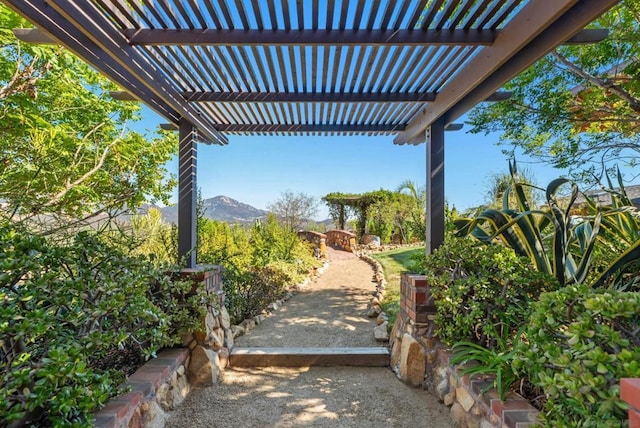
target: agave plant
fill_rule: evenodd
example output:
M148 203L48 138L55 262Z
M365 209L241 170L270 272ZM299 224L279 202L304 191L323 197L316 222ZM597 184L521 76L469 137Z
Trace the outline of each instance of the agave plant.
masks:
M616 205L609 207L601 207L587 197L587 202L592 211L591 215L580 218L571 217L570 212L578 195L578 187L575 182L565 178L558 178L549 183L546 189L536 188L545 192L546 204L542 209L531 209L524 187L536 187L519 181L515 163L510 162L509 167L512 178L512 184L503 197L503 210L487 209L474 218L464 218L456 220L457 234L461 236L469 234L486 243L500 242L512 248L517 254L528 257L537 270L554 276L562 285L583 282L587 276L596 242L622 242L626 250L604 270L594 282L593 286L600 286L606 282L611 275L629 263L640 259L640 226L637 209L633 208L624 192L624 188L614 197ZM519 209L509 209L508 198L513 195ZM570 186L570 193L568 197L559 196L566 186Z

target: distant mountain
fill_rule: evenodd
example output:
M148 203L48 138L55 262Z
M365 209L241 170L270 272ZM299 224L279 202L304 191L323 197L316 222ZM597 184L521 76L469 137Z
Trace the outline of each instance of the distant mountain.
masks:
M223 195L220 195L215 197L204 200L205 217L215 220L224 221L231 223L245 223L254 222L256 219L266 217L268 211L256 208ZM154 207L160 210L165 221L171 223L177 223L178 215L177 203L167 207L147 206L146 208Z

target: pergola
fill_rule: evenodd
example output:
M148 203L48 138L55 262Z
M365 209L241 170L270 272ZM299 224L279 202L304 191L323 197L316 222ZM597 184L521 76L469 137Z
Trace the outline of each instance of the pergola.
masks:
M195 264L196 143L228 144L227 134L392 134L395 144L426 144L427 180L427 251L436 248L444 239L444 130L460 128L454 121L479 102L503 99L509 95L498 91L509 80L561 43L590 43L606 37L606 30L583 28L618 2L612 0L161 0L3 0L37 28L15 32L24 41L63 44L125 90L112 96L143 101L179 129L179 254L187 257L188 268Z

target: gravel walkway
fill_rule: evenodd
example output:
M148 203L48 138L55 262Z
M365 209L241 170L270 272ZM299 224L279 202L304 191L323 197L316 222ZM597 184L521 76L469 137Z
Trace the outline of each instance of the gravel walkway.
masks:
M449 428L453 426L447 407L426 391L409 387L398 380L393 372L387 368L347 367L313 367L309 368L274 368L226 369L223 381L212 387L193 390L180 408L171 414L166 427L204 427L247 428L288 427L352 427L356 428L409 427ZM344 347L381 346L372 339L375 322L366 317L366 309L375 287L371 267L351 254L328 248L330 266L320 278L295 295L280 310L269 317L247 335L236 339L235 345L241 347Z

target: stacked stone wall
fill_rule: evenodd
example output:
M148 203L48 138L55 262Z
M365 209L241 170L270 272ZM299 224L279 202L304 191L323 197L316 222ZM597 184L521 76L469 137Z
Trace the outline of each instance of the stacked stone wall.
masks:
M460 367L450 365L451 351L440 342L435 333L436 308L425 275L403 274L401 281L401 291L400 312L390 336L391 358L391 367L403 381L414 386L426 388L435 394L445 405L450 406L450 413L457 426L491 428L534 426L538 412L523 398L516 394L509 394L504 402L499 399L495 390L489 388L492 384L492 378L463 376L459 374Z
M334 248L340 248L346 251L354 251L356 246L356 235L350 232L342 230L330 230L325 233L326 237L326 244Z
M308 242L312 243L314 247L314 252L317 258L327 258L326 249L326 242L327 236L321 233L313 231L299 231L298 234L299 238Z

